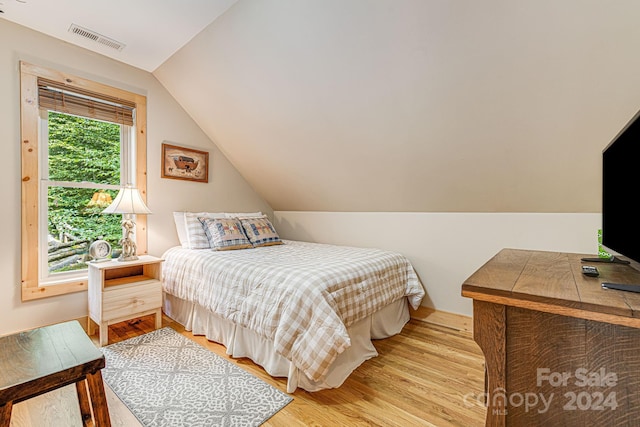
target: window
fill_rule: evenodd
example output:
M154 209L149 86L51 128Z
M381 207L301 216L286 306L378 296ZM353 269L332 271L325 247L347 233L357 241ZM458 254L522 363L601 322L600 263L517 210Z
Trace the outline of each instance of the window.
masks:
M127 155L133 148L130 126L61 113L43 108L40 104L41 133L39 138L41 159L40 164L40 244L41 254L39 263L41 283L49 282L86 274L89 246L94 240L105 239L116 249L122 234L119 216L100 214L115 197L121 184L134 182L134 171Z
M86 253L89 243L99 238L108 240L115 249L122 233L119 215L104 215L100 213L123 184L134 184L146 199L146 97L26 63L21 63L22 199L22 299L27 300L85 290L87 286ZM146 253L146 216L136 218L136 242L139 253Z

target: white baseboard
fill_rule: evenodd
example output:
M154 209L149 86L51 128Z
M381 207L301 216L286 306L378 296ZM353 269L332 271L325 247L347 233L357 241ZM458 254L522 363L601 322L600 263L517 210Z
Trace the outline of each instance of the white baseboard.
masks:
M415 319L461 331L472 333L473 331L473 322L472 317L438 310L426 306L422 306L415 310L411 309L411 317Z

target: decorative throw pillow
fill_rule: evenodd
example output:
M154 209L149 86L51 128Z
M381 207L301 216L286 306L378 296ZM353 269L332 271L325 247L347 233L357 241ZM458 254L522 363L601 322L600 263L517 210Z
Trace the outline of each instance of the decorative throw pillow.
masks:
M207 249L211 247L203 226L199 218L203 218L214 219L218 218L222 219L225 218L224 213L217 213L201 212L197 213L189 212L185 212L186 242L186 248L193 249Z
M258 218L244 218L240 220L245 233L251 243L254 247L274 245L278 245L283 243L268 217L264 216Z
M209 218L200 218L201 223L205 232L211 247L215 250L226 250L252 248L252 245L245 234L241 223L238 219L234 218L213 219Z

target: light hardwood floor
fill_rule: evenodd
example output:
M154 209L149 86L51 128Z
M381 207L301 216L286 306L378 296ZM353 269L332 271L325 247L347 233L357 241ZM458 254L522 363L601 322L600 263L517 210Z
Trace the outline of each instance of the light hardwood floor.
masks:
M294 400L265 423L264 426L281 427L304 426L462 426L466 427L483 426L486 410L476 397L483 392L484 370L482 353L468 332L463 332L413 319L405 327L401 334L387 339L374 341L380 356L367 361L354 372L340 388L311 393L299 389L292 394ZM81 426L75 389L73 385L14 405L11 427L40 427ZM223 346L193 335L171 319L163 317L163 325L171 327L282 391L286 391L286 379L270 377L264 370L247 359L232 359L227 356ZM110 326L109 339L111 344L154 329L153 315ZM131 427L140 425L123 403L106 387L107 396L112 425Z

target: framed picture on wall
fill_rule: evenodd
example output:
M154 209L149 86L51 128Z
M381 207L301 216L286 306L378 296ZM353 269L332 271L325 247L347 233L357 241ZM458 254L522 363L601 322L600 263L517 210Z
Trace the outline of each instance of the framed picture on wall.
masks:
M162 153L161 178L187 180L208 183L208 160L209 152L163 143L162 146Z

